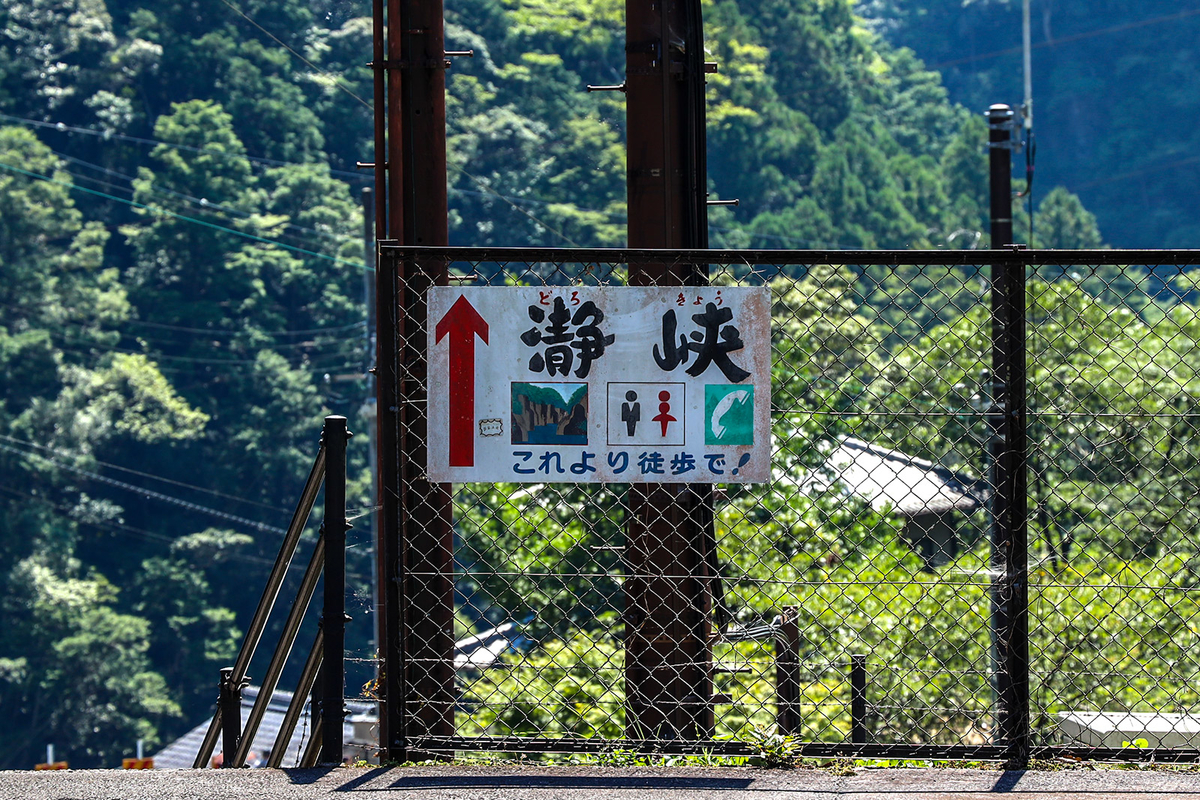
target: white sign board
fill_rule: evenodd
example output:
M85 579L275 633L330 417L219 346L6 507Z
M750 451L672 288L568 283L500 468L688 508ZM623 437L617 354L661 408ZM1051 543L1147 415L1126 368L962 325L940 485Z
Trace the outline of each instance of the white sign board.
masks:
M743 483L768 481L770 473L770 293L766 287L567 287L434 287L428 292L429 336L428 475L432 482L658 482Z

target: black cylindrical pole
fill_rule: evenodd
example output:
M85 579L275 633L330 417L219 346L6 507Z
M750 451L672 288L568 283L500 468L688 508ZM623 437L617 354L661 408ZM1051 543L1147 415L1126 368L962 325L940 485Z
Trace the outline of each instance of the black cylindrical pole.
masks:
M1009 259L993 280L993 371L994 401L992 406L994 491L993 512L993 619L996 648L999 741L1007 747L1009 768L1023 768L1029 759L1030 745L1029 635L1028 610L1028 464L1026 384L1025 263Z
M851 743L856 744L863 744L867 743L868 734L866 721L867 709L866 694L867 676L865 655L852 655L850 670L851 696Z
M343 754L344 676L345 582L346 510L346 444L348 435L345 416L326 416L323 436L326 452L325 504L323 530L325 545L323 631L325 651L322 664L321 717L323 739L320 757L322 763L341 763Z
M989 422L992 427L993 502L992 507L992 624L996 650L997 742L1007 747L1009 767L1022 767L1028 761L1030 744L1030 717L1028 634L1028 593L1026 345L1026 264L1017 257L1009 257L992 262L992 366L993 388ZM993 105L988 111L992 223L992 248L1018 250L1024 247L1012 245L1011 142L1013 112L1007 105Z
M990 107L987 113L989 132L990 213L991 225L991 248L999 249L1013 242L1011 170L1012 166L1012 141L1014 111L1006 104L995 104Z
M221 716L222 740L222 767L232 767L236 764L235 757L241 735L241 695L242 683L234 678L234 667L225 667L220 670L219 705Z

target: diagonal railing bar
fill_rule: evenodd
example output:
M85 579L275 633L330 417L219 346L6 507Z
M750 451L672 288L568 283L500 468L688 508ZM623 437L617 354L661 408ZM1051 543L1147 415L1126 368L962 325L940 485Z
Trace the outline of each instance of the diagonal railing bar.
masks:
M285 663L292 650L298 632L322 573L325 559L325 538L323 533L316 542L307 567L272 656L262 681L257 695L245 722L233 760L232 767L244 766L263 717L272 699Z
M260 599L246 632L233 667L227 678L231 685L240 687L245 681L248 667L264 631L303 531L324 478L325 466L325 448L322 442L301 494ZM206 766L211 758L222 728L222 710L219 704L198 751L193 767L198 769ZM240 732L241 723L239 719L235 723Z

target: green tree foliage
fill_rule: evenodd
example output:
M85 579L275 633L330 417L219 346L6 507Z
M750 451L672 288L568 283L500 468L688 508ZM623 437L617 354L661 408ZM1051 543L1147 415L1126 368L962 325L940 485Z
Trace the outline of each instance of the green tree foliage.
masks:
M1190 121L1196 117L1200 100L1189 77L1198 67L1194 42L1200 29L1200 18L1171 0L1115 0L1097 5L1035 0L1031 4L1036 135L1039 143L1038 194L1061 184L1080 194L1110 241L1125 247L1192 247L1200 237L1192 207L1200 177L1189 158L1197 146L1197 133ZM937 0L915 3L892 0L862 2L862 11L891 43L912 48L922 59L940 69L952 99L979 113L1001 101L1017 107L1023 100L1020 36L1021 0Z
M113 766L139 736L153 743L180 733L209 711L216 668L228 661L279 541L262 529L152 499L111 483L114 478L275 528L284 526L312 459L322 415L344 412L359 431L368 343L363 340L361 223L355 190L368 180L352 166L371 155L370 21L346 4L229 0L202 6L181 0L6 0L0 4L0 115L0 208L0 592L7 624L0 631L0 699L11 718L0 766L27 767L49 739L77 766ZM708 57L720 65L708 83L709 192L742 205L712 210L714 244L732 246L972 247L986 245L984 127L977 115L949 103L939 77L912 52L871 31L846 0L715 0L704 5ZM611 0L465 0L447 9L447 46L475 50L474 59L456 58L447 74L452 242L463 244L620 245L625 241L624 103L616 93L585 93L586 83L620 83L624 73L624 6ZM459 618L479 626L527 618L547 658L561 660L601 634L619 600L617 548L621 530L619 492L504 487L460 491ZM795 482L820 464L828 441L866 426L847 412L918 336L958 325L973 296L958 273L882 274L816 268L783 276L776 288L776 391L798 409L778 466ZM735 493L719 524L730 564L763 547L791 574L823 574L884 548L900 570L915 560L894 546L894 524L831 490L794 502L754 491ZM1056 192L1041 205L1038 227L1055 246L1094 246L1097 228L1078 199ZM1169 298L1148 295L1146 281L1089 274L1080 283L1097 304L1121 302L1150 322L1171 319ZM584 713L555 719L562 730L601 729L617 685L605 682ZM746 616L763 616L786 598L755 594L752 581L730 589ZM351 506L367 506L366 447L351 447ZM353 596L370 597L367 546L349 554ZM356 644L366 657L371 617L360 615ZM920 433L929 451L941 452L933 430ZM1183 445L1157 457L1185 460ZM495 572L527 577L497 582Z
M1044 198L1039 205L1035 219L1036 245L1044 248L1074 250L1073 249L1099 249L1103 243L1094 215L1085 209L1077 196L1068 192L1061 187L1057 187Z
M117 590L101 577L80 577L80 564L71 564L65 573L35 556L18 563L5 577L3 608L6 623L0 638L0 652L21 654L18 658L0 657L0 693L9 722L2 733L7 767L24 766L36 759L44 741L53 741L80 766L112 763L128 751L126 741L142 738L158 743L157 725L179 716L179 707L171 700L164 677L153 670L148 656L150 625L145 619L116 611Z
M0 163L21 165L23 172L0 175L0 223L5 233L0 250L3 320L0 330L0 431L6 444L0 458L4 479L0 496L0 596L6 623L0 636L0 694L8 718L1 764L28 767L44 740L59 741L81 766L113 762L136 737L159 742L158 726L172 724L181 712L149 655L151 622L122 610L117 587L73 556L98 529L118 518L120 508L79 493L71 467L87 467L97 450L180 441L199 436L208 418L180 397L154 363L139 355L114 352L115 327L129 317L130 307L116 270L104 266L102 253L107 233L98 222L84 223L69 193L70 179L57 159L27 131L0 128ZM47 446L68 448L75 455L68 463L46 459Z

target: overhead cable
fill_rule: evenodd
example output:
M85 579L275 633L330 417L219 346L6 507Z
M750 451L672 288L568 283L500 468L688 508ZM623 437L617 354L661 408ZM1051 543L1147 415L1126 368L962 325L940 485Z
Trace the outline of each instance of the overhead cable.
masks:
M178 198L208 210L215 210L244 218L252 217L254 212L234 208L210 201L205 198L199 198L169 189L163 188L151 182L149 191L156 194ZM138 179L133 176L51 149L54 155L67 161L131 182ZM284 225L293 230L342 241L357 241L358 237L350 234L341 234L330 231L323 231L288 222ZM133 192L133 188L104 182L98 179L71 172L72 176L104 184L125 191Z
M132 136L109 131L100 131L66 124L62 122L48 122L1 113L0 119L5 119L31 126L65 132L84 134L108 140L128 141L149 146L165 146L169 148L199 153L226 159L243 159L268 166L326 166L331 174L354 178L362 182L369 180L366 176L356 172L335 169L322 162L299 162L276 159L222 150L175 143L153 138Z
M371 267L364 264L310 250L223 226L214 223L180 214L158 206L153 206L122 198L68 182L61 181L2 162L0 168L29 177L125 204L154 213L161 214L177 219L228 233L257 242L364 270L373 271Z
M1047 48L1108 34L1115 33L1161 23L1176 21L1200 14L1200 9L1189 9L1176 13L1110 27L1061 37L1032 44L1032 49ZM1023 51L1023 45L996 51L925 65L929 69L934 70L999 56L1015 54Z
M239 497L221 492L130 468L97 459L89 454L74 452L41 444L0 433L0 439L15 445L26 447L32 447L65 458L88 457L101 466L188 489L239 502L257 506L276 512L285 512L289 510L257 501Z
M301 55L265 28L228 0L222 0L223 3L257 28L281 46L288 52L321 75L331 78L339 89L368 108L372 108L371 104L350 89L341 79L329 72L323 70Z
M171 496L111 478L70 464L61 460L2 443L0 449L15 454L34 459L83 476L92 480L119 488L135 494L239 524L269 533L286 534L286 529L270 525Z

